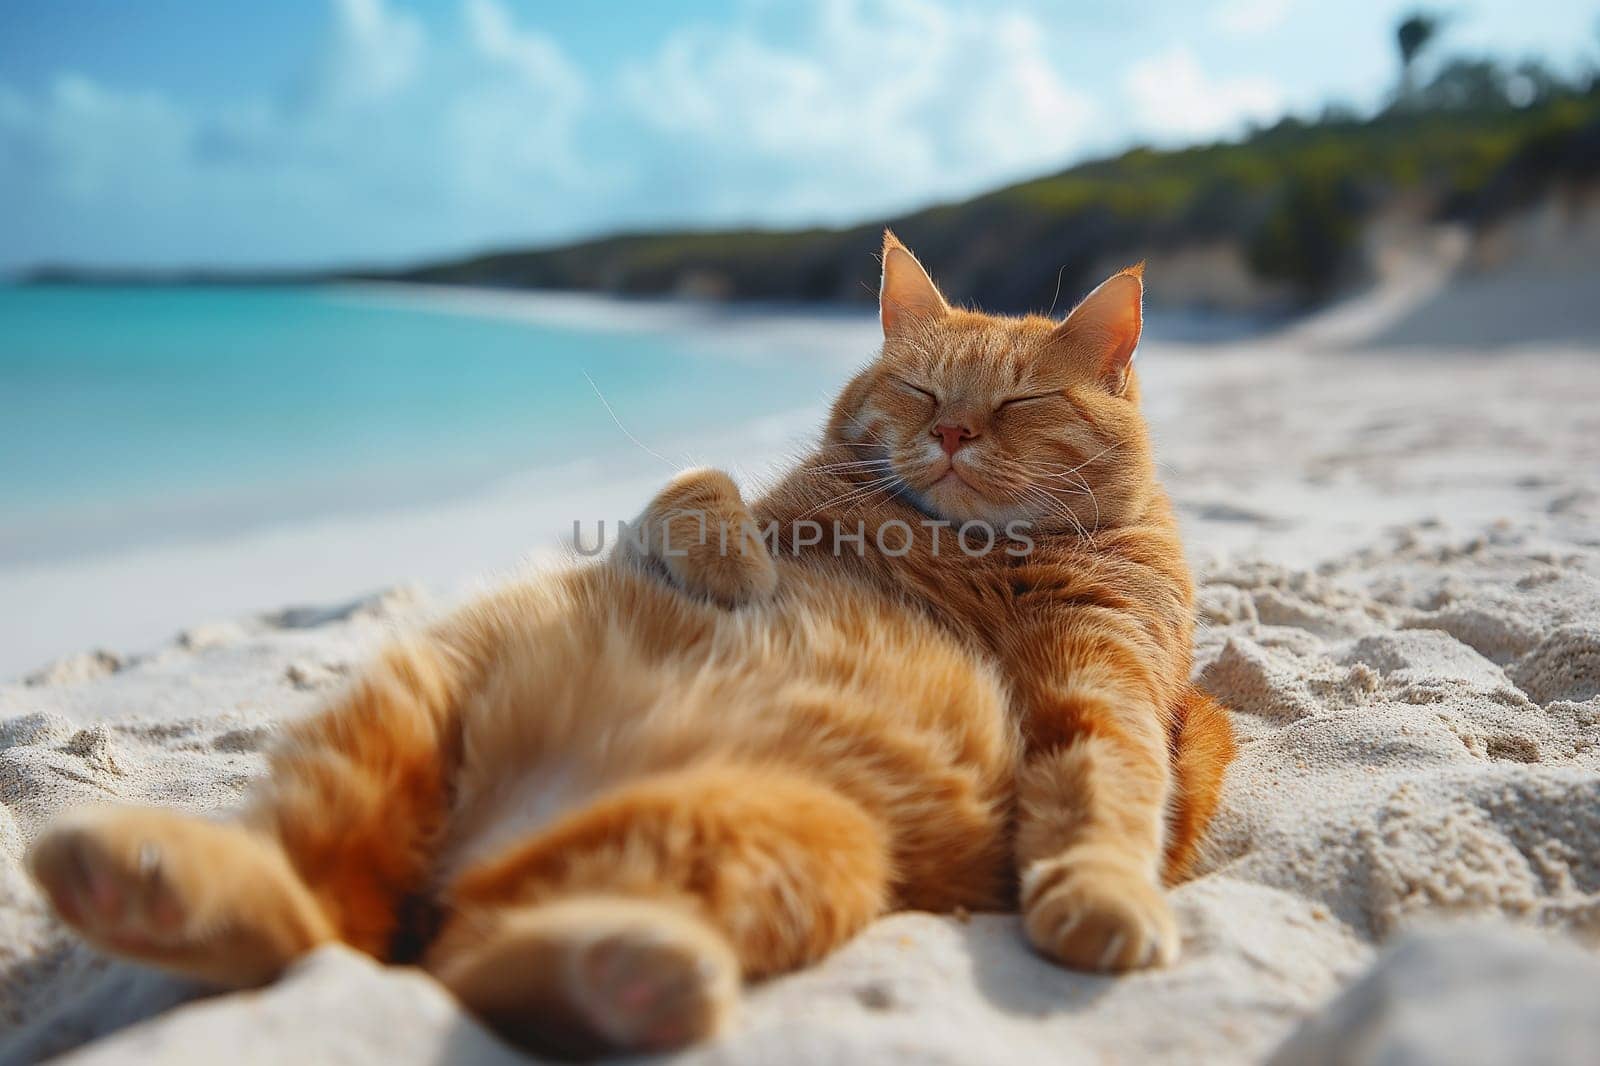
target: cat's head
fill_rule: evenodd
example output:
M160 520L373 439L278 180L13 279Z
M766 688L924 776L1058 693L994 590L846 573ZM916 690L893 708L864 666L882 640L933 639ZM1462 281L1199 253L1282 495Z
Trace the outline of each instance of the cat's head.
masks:
M834 453L859 462L879 460L873 474L897 479L894 487L926 514L959 523L978 519L998 527L1019 519L1042 531L1094 531L1135 518L1148 501L1154 484L1146 426L1139 412L1137 384L1131 362L1141 331L1142 267L1122 271L1100 285L1060 322L1039 316L999 317L950 307L912 253L886 230L880 300L884 342L880 357L849 385L836 404L826 435Z

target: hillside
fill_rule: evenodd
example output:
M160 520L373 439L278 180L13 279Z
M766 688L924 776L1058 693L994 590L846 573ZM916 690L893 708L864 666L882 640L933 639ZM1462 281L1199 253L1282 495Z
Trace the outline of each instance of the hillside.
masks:
M1167 266L1169 302L1256 310L1318 302L1370 275L1362 236L1366 222L1400 214L1417 221L1459 221L1480 227L1575 183L1588 184L1600 170L1600 92L1557 91L1528 106L1434 107L1389 111L1367 120L1330 115L1313 124L1290 118L1239 141L1168 151L1141 148L974 198L845 229L745 230L627 234L547 249L506 251L364 276L435 283L590 290L629 295L681 294L743 300L868 301L875 295L874 251L880 227L888 223L913 247L953 294L997 310L1017 311L1051 306L1059 279L1062 293L1078 293L1113 266L1143 257Z

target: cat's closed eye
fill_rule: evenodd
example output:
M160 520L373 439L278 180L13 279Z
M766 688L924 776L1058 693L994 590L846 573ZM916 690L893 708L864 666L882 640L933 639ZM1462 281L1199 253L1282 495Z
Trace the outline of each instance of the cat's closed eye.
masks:
M897 382L896 383L905 389L917 394L932 401L937 404L939 401L937 394L932 390L914 384L902 378L897 377L893 379Z
M1014 397L1003 400L996 406L996 410L1002 410L1017 405L1056 398L1061 394L1051 391Z

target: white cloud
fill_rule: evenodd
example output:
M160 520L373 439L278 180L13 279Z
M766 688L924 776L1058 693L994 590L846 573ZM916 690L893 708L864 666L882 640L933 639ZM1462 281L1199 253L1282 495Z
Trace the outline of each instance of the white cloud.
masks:
M467 86L450 106L449 131L460 171L474 195L487 195L497 190L517 197L514 180L540 174L581 181L584 171L574 146L575 125L589 94L585 78L551 38L536 31L518 27L499 0L467 0L465 14L470 43L487 76L502 71L507 77L486 76Z
M421 25L414 17L390 10L383 0L331 0L334 26L308 76L301 94L306 105L336 108L356 106L382 101L411 82L418 71L425 49L425 36Z
M1284 25L1294 5L1294 0L1221 0L1212 11L1212 22L1224 32L1236 36L1258 36Z
M1208 78L1189 51L1178 49L1135 64L1126 82L1072 84L1064 64L1085 46L1031 13L962 6L968 0L825 0L806 6L746 2L731 24L674 31L610 82L591 81L554 40L504 0L457 0L459 20L425 28L395 0L331 0L326 37L311 44L297 90L215 105L65 76L43 92L0 91L0 199L14 207L0 261L71 260L173 263L297 263L411 257L476 245L567 238L597 229L656 224L851 222L985 190L1001 182L1051 170L1135 132L1178 137L1208 136L1277 112L1280 95L1269 82ZM1126 104L1112 111L1090 91Z
M584 92L584 78L551 38L534 30L521 29L514 24L509 13L499 0L467 0L465 14L471 40L477 51L487 59L509 66L529 85L563 99L580 98Z
M623 77L627 102L656 133L670 139L682 197L718 198L720 214L843 219L977 190L985 185L1062 164L1083 145L1096 109L1085 95L1070 87L1048 57L1047 34L1037 21L1025 14L953 10L931 0L828 0L811 9L799 33L763 32L757 25L678 31L648 62L636 65Z
M65 75L45 91L26 93L0 86L0 197L25 217L9 229L0 264L35 261L270 264L406 257L481 243L521 240L564 224L570 230L593 225L607 185L581 163L573 139L589 97L581 74L550 39L518 28L494 0L466 0L461 33L438 43L426 41L420 23L380 0L332 0L327 36L311 50L303 75L282 94L207 106Z
M0 160L16 167L31 166L41 184L48 184L72 201L87 201L138 185L162 189L184 168L193 125L189 117L157 93L116 93L79 74L62 74L36 100L11 91L0 91Z
M1213 78L1204 71L1192 50L1180 45L1132 64L1123 82L1138 127L1157 137L1181 140L1221 136L1239 131L1250 121L1264 122L1276 119L1284 110L1285 95L1279 85L1267 79L1242 77Z

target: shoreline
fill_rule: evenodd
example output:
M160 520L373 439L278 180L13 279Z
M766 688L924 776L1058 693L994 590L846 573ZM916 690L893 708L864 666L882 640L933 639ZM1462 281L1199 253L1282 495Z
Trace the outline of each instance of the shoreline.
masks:
M150 648L194 624L216 622L292 604L354 599L402 581L414 581L446 596L531 563L561 558L574 521L634 516L672 473L653 457L629 450L602 461L503 476L445 497L287 520L209 536L173 537L84 556L0 565L0 601L10 606L0 627L0 682L31 672L87 646L120 654ZM698 461L734 469L745 483L761 478L797 449L821 418L821 410L803 409L741 425L732 436L700 440L691 450Z
M377 471L338 471L319 479L290 473L267 484L198 486L191 490L146 493L130 485L124 498L21 506L0 530L0 600L10 608L0 620L0 680L21 676L86 646L126 653L155 646L200 618L216 620L279 607L285 598L306 602L355 597L409 578L445 591L554 552L575 518L633 516L670 474L669 467L713 463L758 476L806 443L823 414L820 392L814 404L804 395L776 397L778 409L696 431L694 425L706 412L688 411L672 433L646 430L647 444L633 437L629 405L618 416L605 398L591 397L585 420L583 458L512 464L489 457L469 468L444 458L430 466L400 460ZM819 381L838 378L868 357L876 337L876 319L864 315L738 310L674 303L628 303L578 296L438 290L425 286L375 285L324 287L320 298L475 318L510 319L572 334L572 348L581 352L583 337L607 335L667 336L685 356L762 365L773 360L809 360Z

